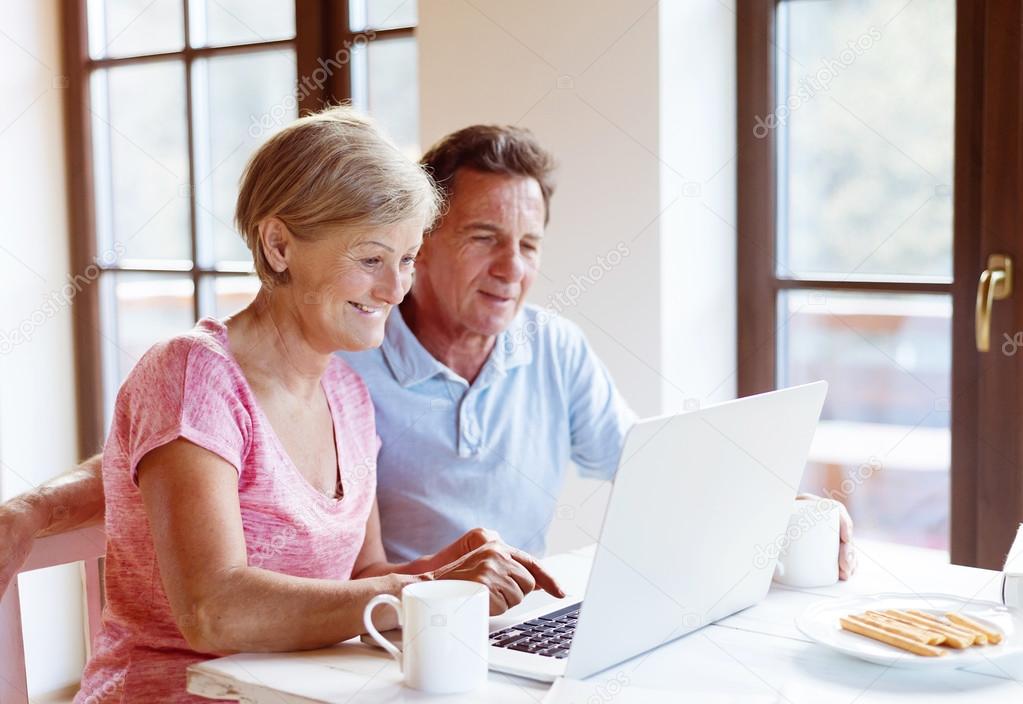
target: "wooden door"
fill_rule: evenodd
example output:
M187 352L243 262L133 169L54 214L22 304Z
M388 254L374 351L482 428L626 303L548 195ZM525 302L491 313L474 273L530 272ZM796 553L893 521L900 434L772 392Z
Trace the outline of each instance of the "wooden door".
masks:
M1023 310L1017 281L1011 281L1013 292L991 306L989 350L980 352L977 345L978 283L992 255L1007 255L1017 264L1023 255L1023 57L1021 49L1022 0L961 0L958 5L956 119L954 318L952 433L952 527L951 554L953 562L1000 569L1019 522L1023 520L1023 403Z

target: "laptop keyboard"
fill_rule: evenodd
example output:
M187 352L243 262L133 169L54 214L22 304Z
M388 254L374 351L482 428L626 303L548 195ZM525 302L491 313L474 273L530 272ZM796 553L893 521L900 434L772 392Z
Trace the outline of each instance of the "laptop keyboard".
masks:
M577 603L564 608L490 634L490 645L501 648L560 659L567 657L581 605Z

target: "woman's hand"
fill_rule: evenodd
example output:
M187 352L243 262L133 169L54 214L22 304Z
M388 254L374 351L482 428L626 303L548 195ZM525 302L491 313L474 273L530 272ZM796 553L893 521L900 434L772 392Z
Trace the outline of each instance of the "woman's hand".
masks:
M442 552L455 552L460 548L468 550L460 557L428 574L428 579L448 579L474 581L487 587L490 592L490 612L492 616L500 614L521 602L527 594L539 587L558 598L564 597L565 593L552 576L530 555L507 545L496 538L495 534L479 528L466 534Z
M466 532L455 541L428 558L433 562L435 569L453 562L465 555L491 542L501 542L498 532L478 527Z

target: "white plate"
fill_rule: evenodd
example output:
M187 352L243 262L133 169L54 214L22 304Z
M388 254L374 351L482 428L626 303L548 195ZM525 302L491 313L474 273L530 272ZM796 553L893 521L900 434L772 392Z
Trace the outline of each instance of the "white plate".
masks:
M794 620L797 628L810 639L840 652L874 663L903 668L932 669L944 669L968 667L1023 651L1023 612L993 602L970 600L948 594L909 594L884 593L840 599L826 599L809 607ZM955 611L1001 632L1004 640L998 645L975 646L960 650L949 648L947 655L940 657L919 656L859 635L842 630L839 621L840 617L871 610L914 609L940 616Z

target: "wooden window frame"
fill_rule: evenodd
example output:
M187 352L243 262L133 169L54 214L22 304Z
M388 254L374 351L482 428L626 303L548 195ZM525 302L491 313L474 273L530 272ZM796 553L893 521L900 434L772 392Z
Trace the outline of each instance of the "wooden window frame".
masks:
M86 0L62 0L63 73L66 78L65 124L70 260L72 272L80 272L97 265L103 276L116 272L131 272L188 274L193 284L193 318L199 319L201 289L206 277L247 275L251 272L198 265L195 259L198 247L192 80L192 62L208 57L245 53L286 47L295 49L296 86L322 66L320 62L358 44L366 33L350 30L350 0L295 0L295 38L289 39L196 48L190 46L189 0L183 0L184 47L179 51L127 57L92 59L89 52ZM181 60L185 71L186 128L189 169L189 215L191 266L186 269L174 266L146 268L103 265L98 258L89 83L93 70L172 59ZM88 457L102 449L105 419L100 286L98 281L81 289L72 308L78 448L81 457ZM352 100L352 63L349 57L341 70L333 70L321 85L306 83L303 90L297 90L299 114L307 114L325 106ZM414 26L372 30L374 41L415 36Z
M1017 428L1007 426L1021 416L1006 390L1023 388L1023 377L1009 361L992 356L983 359L974 344L974 293L995 233L1004 233L994 249L1011 252L1015 247L1004 244L1018 222L1019 206L993 196L990 183L999 183L1010 190L1023 179L1018 168L994 157L1008 136L1018 151L1023 131L1018 125L1023 105L1018 93L1005 89L1021 80L1018 28L1020 13L1018 0L958 0L956 5L953 227L953 276L950 283L912 283L780 278L776 276L776 142L773 130L759 140L753 135L758 115L768 115L775 107L775 17L779 0L751 0L737 4L737 316L738 392L740 396L773 389L776 383L778 328L776 297L780 291L804 288L901 293L945 293L953 300L951 388L950 552L953 563L999 568L1012 536L1005 528L1021 517L1022 481L1011 461L1021 456ZM995 311L995 322L1012 331L1008 307ZM1004 452L995 452L997 442L1007 443Z
M752 0L737 4L737 225L738 393L742 396L772 390L776 387L778 322L776 302L780 292L804 289L859 292L952 294L954 280L877 281L867 277L786 277L777 275L777 182L775 169L777 150L777 130L769 130L761 137L757 135L758 116L771 114L779 103L776 94L775 18L779 0Z

